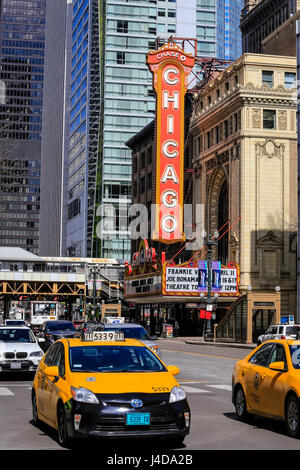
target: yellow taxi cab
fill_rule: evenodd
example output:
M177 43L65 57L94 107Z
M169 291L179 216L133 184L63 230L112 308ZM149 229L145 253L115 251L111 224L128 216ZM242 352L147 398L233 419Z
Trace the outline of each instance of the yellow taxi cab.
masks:
M55 342L43 357L36 372L32 388L32 411L34 425L41 420L54 428L58 431L58 440L61 446L68 446L73 438L102 437L109 438L113 437L122 438L161 437L168 438L177 443L182 443L190 428L190 408L184 391L179 385L174 376L180 372L177 366L166 366L154 352L139 340L124 338L124 333L116 332L83 332L81 339L62 339Z
M300 393L300 340L272 340L264 343L249 353L246 357L235 364L232 379L232 401L235 407L238 418L243 421L249 421L255 415L260 415L269 418L285 421L288 434L294 437L298 437L300 432L300 405L299 401Z

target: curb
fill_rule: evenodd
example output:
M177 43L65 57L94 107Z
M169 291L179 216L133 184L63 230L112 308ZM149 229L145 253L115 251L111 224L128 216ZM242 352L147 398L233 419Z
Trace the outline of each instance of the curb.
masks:
M208 342L200 341L194 340L196 341L189 340L185 340L183 341L187 344L193 344L210 346L223 347L231 347L245 349L254 349L256 346L256 344L228 343Z
M182 337L180 337L175 338L157 338L162 340L166 340L166 339L175 343L176 342L180 342L193 345L203 345L207 346L224 347L230 347L244 349L248 349L252 350L258 346L254 343L250 344L243 343L225 342L217 342L211 341L205 342L203 338L199 337L199 339L195 338L196 339Z

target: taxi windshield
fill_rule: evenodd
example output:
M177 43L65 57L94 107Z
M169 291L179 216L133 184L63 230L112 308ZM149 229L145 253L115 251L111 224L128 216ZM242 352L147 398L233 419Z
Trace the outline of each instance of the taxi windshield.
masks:
M296 344L293 344L289 345L289 347L291 358L292 363L294 368L296 369L300 369L300 343Z
M159 372L166 371L165 367L150 350L145 347L127 346L102 346L95 345L91 346L70 347L70 368L72 372L100 372L104 373L111 372Z

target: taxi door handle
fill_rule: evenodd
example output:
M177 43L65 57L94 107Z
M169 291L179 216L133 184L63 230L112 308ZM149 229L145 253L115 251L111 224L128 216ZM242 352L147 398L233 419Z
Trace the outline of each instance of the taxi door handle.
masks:
M245 369L242 370L242 375L244 376L246 374L247 370Z

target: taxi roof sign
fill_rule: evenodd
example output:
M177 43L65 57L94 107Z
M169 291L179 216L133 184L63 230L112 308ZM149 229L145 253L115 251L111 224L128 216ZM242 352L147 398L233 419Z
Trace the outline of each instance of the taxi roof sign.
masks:
M99 341L104 342L125 341L125 337L124 332L116 331L93 331L91 332L82 332L81 340L84 341L92 342Z

